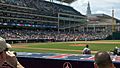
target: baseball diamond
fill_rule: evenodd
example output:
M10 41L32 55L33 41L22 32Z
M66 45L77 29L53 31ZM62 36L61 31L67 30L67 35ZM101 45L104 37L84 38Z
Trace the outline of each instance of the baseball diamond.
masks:
M98 5L94 5L92 0L91 0L91 4L88 0L88 2L80 0L27 0L0 0L0 38L4 39L4 43L5 45L9 44L11 46L7 49L1 42L0 47L0 55L5 59L0 60L0 64L3 64L3 67L9 65L6 61L8 58L3 57L7 51L13 55L18 60L15 64L15 67L19 60L22 67L23 64L23 67L28 68L94 68L94 55L99 51L106 51L112 60L111 62L112 64L112 61L116 68L120 68L120 22L119 13L116 14L119 10L119 5L116 4L120 2L120 1L115 0L114 5L118 5L118 7L111 5L113 1L108 2L109 1L102 0L104 1L98 0L103 3L101 3L100 7L97 7ZM108 7L107 3L110 3L109 7L116 7L115 9L107 8L104 7ZM75 7L83 10L77 11ZM84 9L86 9L86 15L85 13L84 15L85 11L83 12ZM98 12L102 12L105 11L105 13L96 13ZM75 2L79 2L78 3L74 5ZM91 7L93 9L95 10L91 10ZM105 3L105 5L101 5ZM71 6L73 5L76 7ZM95 3L97 3L96 0ZM92 14L95 13L97 14ZM2 63L4 62L5 64ZM11 65L12 67L12 62ZM115 11L116 8L116 12Z

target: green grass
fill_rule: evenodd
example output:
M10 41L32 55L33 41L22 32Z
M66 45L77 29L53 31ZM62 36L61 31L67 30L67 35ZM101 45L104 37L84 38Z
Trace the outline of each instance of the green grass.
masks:
M113 50L116 46L120 47L120 45L116 44L88 44L90 45L90 49L96 51L100 50L103 51L108 51Z
M113 42L117 42L113 44L107 43L108 44L98 43L89 43L85 42L87 43L83 42L84 43L80 42L82 41L72 42L54 42L40 43L33 43L23 44L24 45L28 46L28 48L15 48L11 49L14 50L18 52L33 52L48 53L69 53L76 54L80 54L82 53L78 50L82 50L85 46L71 46L69 45L76 44L82 44L80 43L84 44L86 44L90 45L89 48L93 51L110 51L114 49L115 46L116 48L116 46L120 48L120 44L115 44L118 42L120 42L120 40L103 40L101 41ZM17 44L18 46L22 46L23 45L21 44ZM38 49L40 48L46 48L44 50L42 49ZM55 49L57 49L59 50L53 50ZM49 48L52 50L47 49ZM58 49L62 49L63 50L60 50ZM65 51L68 50L70 51ZM35 49L36 47L37 49Z
M69 51L65 51L53 50L39 50L31 49L27 49L21 48L23 49L19 48L13 49L15 48L11 49L17 52L25 52L38 53L60 53L73 54L80 54L82 52L77 52Z
M42 43L35 45L30 45L27 47L36 48L50 48L63 49L67 49L72 50L70 49L74 50L72 49L76 50L80 50L84 48L84 46L80 46L74 47L76 46L69 46L75 43L60 43L54 42L56 43L44 43L40 44Z
M96 40L99 41L103 41L114 42L120 42L120 40Z

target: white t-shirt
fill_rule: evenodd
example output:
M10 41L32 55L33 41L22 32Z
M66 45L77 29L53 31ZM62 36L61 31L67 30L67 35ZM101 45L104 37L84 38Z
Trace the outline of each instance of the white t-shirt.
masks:
M89 48L84 48L83 50L83 54L91 54L91 52Z

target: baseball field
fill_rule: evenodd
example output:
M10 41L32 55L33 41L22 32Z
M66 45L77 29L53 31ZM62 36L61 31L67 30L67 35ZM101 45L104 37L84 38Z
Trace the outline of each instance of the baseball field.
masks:
M98 51L112 51L116 46L120 48L120 40L99 40L95 41L80 41L66 42L51 42L37 43L22 43L12 44L12 49L10 50L13 50L17 52L32 52L47 53L67 53L71 54L69 53L74 54L81 54L83 49L84 48L86 44L88 44L90 49L91 49L92 53L93 54L97 52Z

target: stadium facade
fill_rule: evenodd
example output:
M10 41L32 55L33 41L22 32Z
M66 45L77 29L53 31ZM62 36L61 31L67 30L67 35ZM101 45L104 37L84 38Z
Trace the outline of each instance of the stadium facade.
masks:
M73 9L72 7L59 4L58 4L51 2L36 0L1 0L0 3L0 14L1 18L0 19L1 25L6 27L7 26L12 26L23 27L27 27L44 28L49 28L58 29L58 31L60 30L74 28L74 29L81 25L82 22L83 24L86 20L85 16L84 16L80 13Z
M26 40L24 41L28 42L28 40L45 39L64 40L62 39L67 40L65 39L70 40L70 39L72 40L76 38L76 37L71 38L69 35L69 38L64 35L70 34L75 33L73 32L84 30L80 27L82 26L85 26L85 24L87 21L87 17L83 15L82 14L71 7L69 6L58 4L51 2L40 0L0 0L0 26L1 30L0 31L1 36L7 40ZM60 37L64 36L63 37L63 38ZM65 33L62 33L63 32Z
M1 37L5 38L7 40L12 40L12 43L14 40L21 41L29 42L34 41L40 42L38 41L57 41L68 41L87 40L93 40L104 39L109 36L112 32L112 28L111 27L113 26L111 17L107 15L103 14L91 14L90 5L88 2L87 12L87 16L83 15L79 12L72 8L72 7L64 5L46 1L42 0L0 0L0 31ZM119 20L114 18L115 21L117 25L115 26L118 26L114 29L120 30L119 23L120 22Z
M104 14L92 14L91 11L90 4L88 1L87 14L86 12L87 20L88 22L87 27L84 27L88 30L86 31L92 31L97 32L95 31L100 32L100 31L104 32L108 32L112 34L112 32L119 32L120 30L120 20L119 20L115 18L114 17L114 10L112 10L111 14L113 15L111 16Z

